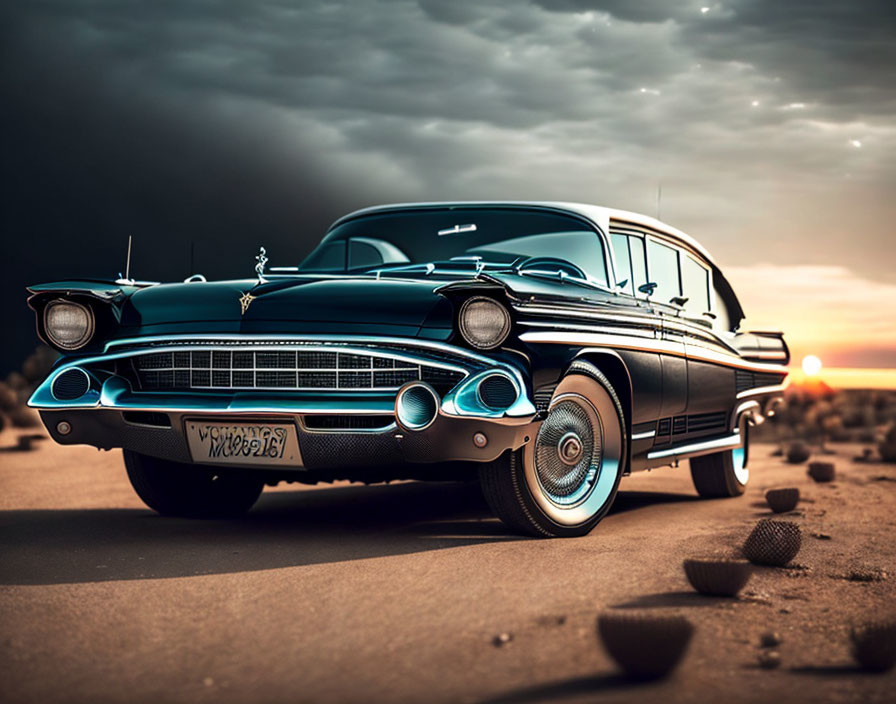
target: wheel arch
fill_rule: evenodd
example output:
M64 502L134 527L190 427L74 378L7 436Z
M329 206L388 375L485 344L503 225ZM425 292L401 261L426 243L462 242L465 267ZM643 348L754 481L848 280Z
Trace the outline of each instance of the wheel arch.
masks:
M627 367L621 357L615 352L610 350L580 352L572 361L566 371L567 372L574 370L576 362L586 362L592 365L606 377L613 387L622 407L624 424L626 436L624 444L624 458L625 464L623 475L631 474L631 438L632 401L633 395L632 390L631 377Z

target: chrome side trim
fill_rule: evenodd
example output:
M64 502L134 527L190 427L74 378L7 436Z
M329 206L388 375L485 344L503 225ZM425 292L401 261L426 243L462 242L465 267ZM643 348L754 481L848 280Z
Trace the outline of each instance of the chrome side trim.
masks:
M764 371L780 373L787 370L783 365L777 365L749 362L733 356L693 347L672 341L594 333L564 332L526 332L519 336L520 340L527 343L542 344L563 344L572 346L617 348L662 353L720 364L726 366L756 371Z
M742 443L739 432L735 431L732 435L712 440L688 444L661 450L656 450L648 452L647 459L657 459L669 457L681 457L685 455L700 453L707 450L731 448L740 446Z
M648 439L655 437L656 433L656 430L648 431L631 435L630 438L632 441Z

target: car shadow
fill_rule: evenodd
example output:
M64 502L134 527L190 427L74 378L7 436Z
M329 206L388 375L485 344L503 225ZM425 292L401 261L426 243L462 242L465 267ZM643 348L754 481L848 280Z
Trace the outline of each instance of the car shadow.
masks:
M10 510L0 512L0 585L51 584L165 578L241 572L382 557L479 544L527 540L508 531L491 513L476 484L407 482L392 485L352 486L264 493L255 507L244 519L224 521L206 521L160 517L148 509L60 509ZM672 494L643 492L620 492L611 514L689 498Z
M479 704L526 704L540 702L553 702L568 698L576 698L616 690L636 690L656 684L655 682L634 680L621 674L608 674L583 677L537 685L507 692L490 699L484 700Z
M612 605L612 609L642 609L688 607L703 607L729 603L737 603L741 599L729 597L722 597L702 595L694 591L676 591L647 594L628 601Z

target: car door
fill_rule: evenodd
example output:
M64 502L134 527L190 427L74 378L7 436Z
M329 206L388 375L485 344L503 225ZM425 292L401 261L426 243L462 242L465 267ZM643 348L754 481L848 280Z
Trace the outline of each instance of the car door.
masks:
M687 431L685 415L688 403L688 369L685 343L686 335L679 323L680 308L672 303L672 299L681 297L681 280L679 268L679 250L673 246L649 235L645 239L647 258L647 272L649 283L657 284L650 298L662 323L662 338L665 352L662 356L663 386L663 402L660 417L672 419L669 425L673 441Z

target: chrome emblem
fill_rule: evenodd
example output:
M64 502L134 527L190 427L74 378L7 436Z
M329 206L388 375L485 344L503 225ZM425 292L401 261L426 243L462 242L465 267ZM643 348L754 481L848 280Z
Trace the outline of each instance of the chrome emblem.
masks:
M241 308L241 315L244 315L248 309L250 304L257 298L247 291L240 297L239 301Z

